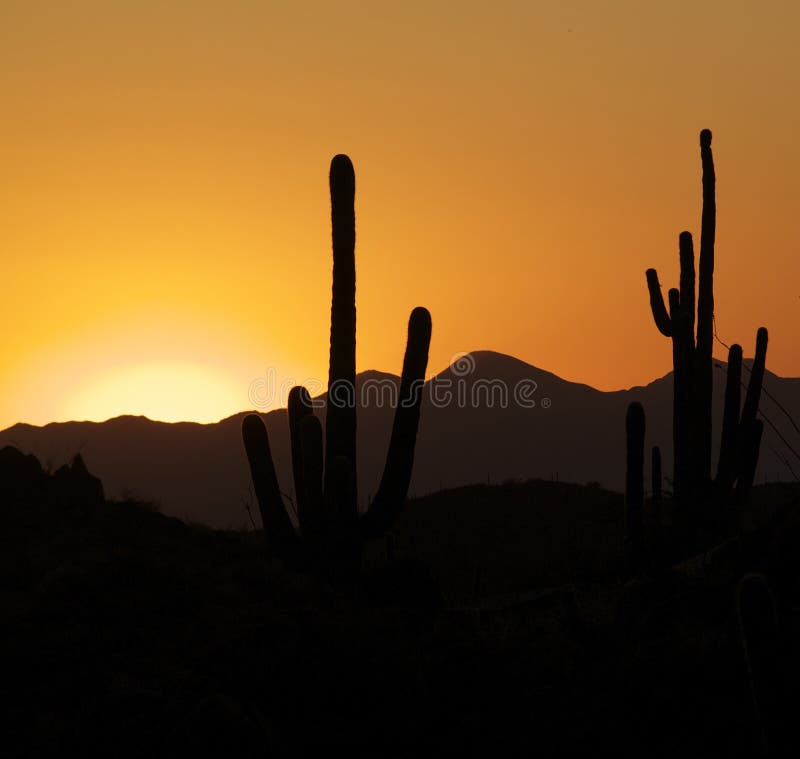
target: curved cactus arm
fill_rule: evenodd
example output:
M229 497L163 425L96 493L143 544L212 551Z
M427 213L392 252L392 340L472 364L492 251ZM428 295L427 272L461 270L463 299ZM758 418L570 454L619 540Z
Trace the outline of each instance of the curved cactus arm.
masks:
M299 543L298 538L283 504L270 448L267 430L260 416L252 413L243 419L242 430L243 441L250 467L255 493L258 501L269 552L284 560L292 560L296 558Z
M322 488L323 472L323 455L322 430L320 420L312 413L303 417L299 432L301 441L302 459L302 475L305 491L304 508L298 513L302 532L304 536L319 536L327 527L323 504L323 492Z
M339 154L332 159L329 176L332 216L333 277L331 319L329 380L326 425L326 455L325 490L330 486L332 469L330 465L334 458L344 457L351 471L349 479L356 483L356 400L355 395L356 359L355 253L355 213L354 209L355 179L353 166L348 156ZM341 509L355 516L357 512L357 492L354 486L347 504L340 504Z
M646 277L650 298L650 303L651 309L656 326L663 335L667 337L672 337L672 325L671 320L665 305L657 272L654 268L646 270Z
M366 536L377 537L390 528L401 511L406 498L411 478L423 391L423 386L431 337L432 325L430 313L425 308L417 307L411 313L408 326L408 336L401 377L399 397L394 419L392 432L383 475L377 492L368 510L362 518L362 527Z
M740 432L739 421L741 402L742 347L735 343L729 350L725 393L721 443L716 481L720 495L724 498L728 496L736 478L738 453L740 442Z
M304 386L294 386L289 393L287 407L289 424L291 452L292 458L292 468L298 517L302 532L303 524L303 516L307 506L306 484L304 480L303 453L301 433L301 428L304 418L313 413L309 394Z
M635 402L628 405L626 416L626 478L625 501L625 552L627 567L630 572L637 572L641 567L644 555L644 536L643 519L644 497L644 460L645 414L641 403Z

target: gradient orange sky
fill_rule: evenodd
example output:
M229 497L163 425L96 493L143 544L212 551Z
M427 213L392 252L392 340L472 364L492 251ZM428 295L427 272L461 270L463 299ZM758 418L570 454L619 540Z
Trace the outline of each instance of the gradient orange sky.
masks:
M671 348L652 323L643 271L656 265L665 286L677 285L677 236L684 227L699 234L700 186L698 131L712 128L718 181L717 324L722 339L741 342L750 356L757 326L770 327L769 367L779 374L800 376L800 235L798 231L800 103L800 6L793 2L336 2L113 0L3 0L0 17L0 425L142 413L157 419L211 421L251 407L247 388L272 367L280 380L327 376L331 262L327 169L332 154L348 152L357 172L358 369L400 370L407 314L419 303L431 309L434 325L429 371L439 372L456 352L487 348L506 352L565 377L610 390L647 382L671 369Z

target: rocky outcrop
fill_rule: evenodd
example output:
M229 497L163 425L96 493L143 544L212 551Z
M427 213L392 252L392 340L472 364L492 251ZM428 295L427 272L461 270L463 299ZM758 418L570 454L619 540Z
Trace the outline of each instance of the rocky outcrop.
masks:
M67 508L94 508L104 502L104 492L101 480L89 472L80 454L51 474L45 472L37 458L33 455L24 453L12 446L7 446L0 449L0 506L44 503L63 506Z

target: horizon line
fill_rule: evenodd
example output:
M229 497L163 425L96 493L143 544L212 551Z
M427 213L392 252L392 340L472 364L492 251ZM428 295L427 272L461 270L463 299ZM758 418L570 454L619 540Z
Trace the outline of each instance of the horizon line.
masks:
M154 418L145 414L129 413L123 412L104 419L56 419L40 424L22 421L18 421L0 430L0 434L21 426L42 429L52 425L71 424L102 424L126 418L142 420L153 423L171 425L190 424L200 426L213 426L243 415L253 413L264 415L276 412L286 411L286 404L264 410L248 409L235 411L218 419L209 421L200 421L193 419L182 419L170 421ZM647 387L672 375L672 370L654 378L644 385L638 384L612 390L601 390L588 383L567 379L553 372L548 371L517 357L490 349L480 349L454 355L461 358L483 354L490 354L522 364L567 384L586 387L595 392L609 395ZM376 369L366 369L357 373L356 378L369 374L379 374L399 380L399 375L392 372ZM426 385L433 380L453 371L454 360L445 367L425 380ZM767 369L767 373L780 379L800 379L800 377L786 377L774 373ZM728 364L725 360L713 358L717 366ZM312 398L322 398L327 394L327 390ZM745 363L753 359L744 358Z

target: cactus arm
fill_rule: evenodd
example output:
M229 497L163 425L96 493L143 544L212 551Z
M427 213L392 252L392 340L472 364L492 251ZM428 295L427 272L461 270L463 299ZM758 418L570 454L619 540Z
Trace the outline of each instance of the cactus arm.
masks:
M296 558L298 543L297 536L283 504L270 448L267 430L261 418L255 414L250 414L243 420L242 429L243 440L251 472L255 493L258 501L269 552L282 559L291 561Z
M300 514L301 529L305 535L318 535L326 529L327 523L323 505L323 455L322 430L320 420L312 413L304 417L301 424L300 431L302 454L303 480L305 488L305 508Z
M326 460L329 464L337 457L343 457L352 471L348 477L354 485L347 503L337 506L353 516L357 515L356 468L356 439L355 356L356 334L355 279L355 214L354 209L355 177L353 167L349 157L339 154L332 159L329 176L332 214L333 277L332 296L328 403L326 421ZM326 490L331 483L330 466L326 465L325 482Z
M721 443L716 482L720 494L724 499L729 495L736 477L738 448L739 444L739 419L741 403L741 387L742 349L740 345L734 343L729 350L725 393Z
M650 298L650 304L655 324L661 333L667 337L672 337L672 324L665 305L658 277L657 271L651 268L646 271L646 277Z
M755 354L742 413L742 429L748 428L756 421L765 371L765 365L768 342L768 332L766 328L762 327L757 330L756 347Z
M673 338L680 337L676 329L681 321L680 317L681 309L680 293L678 289L674 288L670 288L668 292L668 297L670 320L673 327ZM685 320L682 321L685 327Z
M626 416L626 479L625 502L625 550L626 562L629 572L636 572L641 568L641 564L644 554L643 535L644 475L644 455L645 415L642 405L636 401L628 405Z
M408 336L401 377L398 403L395 413L392 432L383 475L375 497L367 512L362 519L362 529L367 537L377 537L391 527L401 510L407 494L412 472L425 373L427 365L432 326L431 317L426 308L418 307L412 311L408 326Z
M303 386L296 386L291 389L288 398L288 414L293 475L295 490L295 498L301 530L303 530L304 515L307 509L307 502L306 485L304 480L303 453L301 434L301 427L305 417L313 413L308 392Z
M672 288L668 293L671 319L673 327L673 415L674 495L681 501L688 494L692 461L690 441L692 417L691 401L692 359L692 337L688 320L688 315L681 307L679 290Z
M701 448L703 436L702 418L690 406L697 396L693 387L696 350L694 331L696 302L695 297L695 279L693 242L691 234L684 231L679 236L680 281L679 312L679 323L673 329L680 334L680 355L684 367L682 371L682 385L685 392L682 398L686 411L683 417L683 428L684 440L687 445L687 475L692 486L702 478L702 474L698 474L695 452Z
M760 451L760 445L763 432L763 422L756 418L762 389L768 340L768 331L762 326L757 333L756 350L743 408L740 426L738 457L738 476L735 496L737 504L741 507L748 501L754 480Z
M688 320L688 329L691 335L694 331L695 311L695 275L693 242L691 234L687 232L682 232L679 237L680 281L680 305Z

